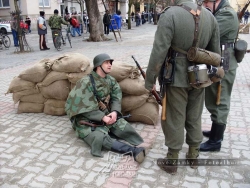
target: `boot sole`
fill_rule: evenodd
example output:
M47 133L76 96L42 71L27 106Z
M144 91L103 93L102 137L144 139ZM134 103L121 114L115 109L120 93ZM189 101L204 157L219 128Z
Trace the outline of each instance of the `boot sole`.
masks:
M157 161L157 165L161 168L160 169L171 175L175 175L177 172L177 166L163 165L168 162L163 161L165 160L163 159L158 159Z
M135 155L135 161L139 162L137 163L142 163L144 160L146 155L145 154L145 150L141 151L136 157Z
M219 152L220 150L221 149L216 149L204 150L200 149L201 152L211 152L209 151L215 152Z

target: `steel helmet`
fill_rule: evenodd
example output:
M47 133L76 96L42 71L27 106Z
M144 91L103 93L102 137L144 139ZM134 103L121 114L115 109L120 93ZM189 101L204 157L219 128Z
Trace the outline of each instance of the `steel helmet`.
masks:
M110 58L111 57L107 54L103 53L98 55L94 58L93 62L94 66L94 68L95 68L101 65L102 65L103 62L107 60L110 60L111 62L111 64L114 60Z

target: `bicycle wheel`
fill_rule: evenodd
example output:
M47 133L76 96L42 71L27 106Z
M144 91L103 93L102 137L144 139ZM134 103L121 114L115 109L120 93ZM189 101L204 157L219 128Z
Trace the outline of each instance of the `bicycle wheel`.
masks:
M3 34L2 39L3 45L7 48L9 48L11 44L11 41L9 37L10 36L4 35Z
M66 38L68 39L71 49L72 47L71 42L71 38L68 32L66 35Z
M61 48L61 38L58 34L54 39L54 44L55 48L59 51Z
M128 29L128 25L126 23L122 23L123 30L124 29Z

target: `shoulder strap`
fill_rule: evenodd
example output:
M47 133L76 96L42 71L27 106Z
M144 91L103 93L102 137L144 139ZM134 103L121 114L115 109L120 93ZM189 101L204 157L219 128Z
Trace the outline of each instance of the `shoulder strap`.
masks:
M94 96L95 96L98 102L100 101L98 97L97 96L96 87L95 86L95 82L92 74L89 74L90 80L93 87Z
M193 15L193 16L195 23L194 38L192 46L195 47L197 47L199 39L199 23L200 19L201 7L199 4L197 7L197 11L195 11L189 7L185 5L181 4L183 5L178 5L181 7L186 10ZM186 51L174 46L171 46L174 50L178 52L183 54L187 54L187 52Z
M195 25L194 38L192 46L195 47L197 47L198 42L199 26L200 16L201 10L201 6L199 5L198 4L197 11L195 11L189 7L185 5L184 6L183 4L179 6L183 8L192 14L195 22Z

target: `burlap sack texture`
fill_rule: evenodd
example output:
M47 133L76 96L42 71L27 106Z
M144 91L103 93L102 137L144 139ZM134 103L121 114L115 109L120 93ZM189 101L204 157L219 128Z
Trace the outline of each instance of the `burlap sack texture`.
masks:
M30 68L22 72L18 77L14 78L9 87L7 93L13 93L13 99L16 104L19 100L18 113L40 113L44 112L45 114L58 116L65 115L64 106L68 95L70 91L75 85L77 81L91 72L93 68L90 64L90 60L84 55L76 53L69 54L65 54L56 58L44 59ZM123 92L122 107L122 111L124 115L130 114L133 116L126 120L134 122L140 122L151 125L156 125L159 113L159 108L157 102L149 96L149 92L144 88L145 81L140 77L140 73L136 67L123 63L118 63L114 62L112 68L111 74L118 82Z
M18 107L17 113L41 113L43 112L50 115L65 115L64 105L68 95L71 89L71 83L68 78L72 79L69 75L77 73L79 79L84 76L90 73L90 60L85 56L81 54L77 53L68 53L55 58L44 59L37 63L33 66L21 72L19 76L14 78L11 83L7 92L8 93L13 93L13 97L14 103L19 102Z

